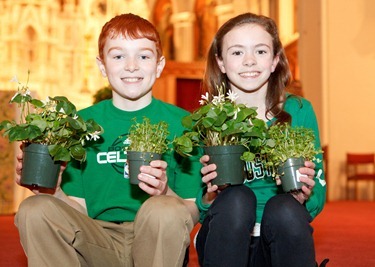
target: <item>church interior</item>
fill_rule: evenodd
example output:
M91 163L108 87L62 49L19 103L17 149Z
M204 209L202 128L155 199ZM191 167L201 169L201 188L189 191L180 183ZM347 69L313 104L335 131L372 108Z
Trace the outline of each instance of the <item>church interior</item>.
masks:
M103 24L116 14L132 12L150 20L159 30L167 63L162 75L157 81L153 90L156 97L191 111L197 106L200 95L200 82L203 76L205 64L205 54L215 32L221 24L231 17L246 11L271 16L278 25L293 77L292 86L287 90L305 97L312 102L318 118L322 144L330 148L327 154L328 200L343 200L354 196L354 187L350 187L348 196L345 169L346 152L375 152L375 132L373 103L375 83L371 73L375 66L375 52L371 44L375 42L375 21L370 10L375 10L375 3L370 0L349 1L344 3L338 0L327 1L280 0L88 0L20 0L16 1L2 0L0 4L0 63L2 67L0 72L1 118L16 116L17 110L6 103L16 88L9 80L15 75L24 82L30 69L30 90L40 98L57 95L66 95L79 109L91 105L97 97L102 97L108 85L98 70L95 60L97 53L97 38ZM1 155L0 166L7 170L2 172L0 179L0 207L3 213L13 212L28 193L13 186L14 156L18 148L2 137L0 141ZM359 183L358 196L360 200L373 200L375 193L370 180Z

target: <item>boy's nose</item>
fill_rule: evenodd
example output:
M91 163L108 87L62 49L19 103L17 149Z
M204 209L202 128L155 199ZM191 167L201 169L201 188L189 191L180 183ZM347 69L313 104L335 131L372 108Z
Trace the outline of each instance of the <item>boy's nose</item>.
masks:
M133 72L139 69L138 65L136 61L137 60L131 59L130 59L126 62L125 69L128 71Z

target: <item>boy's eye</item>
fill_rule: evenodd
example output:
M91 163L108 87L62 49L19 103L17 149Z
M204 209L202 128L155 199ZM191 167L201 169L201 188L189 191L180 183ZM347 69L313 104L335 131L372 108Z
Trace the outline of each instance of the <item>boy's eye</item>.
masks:
M143 60L149 59L150 57L146 55L140 55L140 58Z
M124 58L124 56L122 55L116 55L112 57L117 60Z

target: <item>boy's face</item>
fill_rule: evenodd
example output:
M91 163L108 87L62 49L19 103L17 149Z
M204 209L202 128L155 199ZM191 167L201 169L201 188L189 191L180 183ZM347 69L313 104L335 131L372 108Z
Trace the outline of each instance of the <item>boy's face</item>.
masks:
M114 91L113 97L116 98L117 96L127 100L137 101L141 99L146 95L150 97L152 86L154 85L156 78L159 78L164 67L165 63L164 57L158 58L155 43L145 38L139 39L131 39L120 36L113 39L107 39L103 50L103 59L97 59L98 65L103 76L108 78L108 80Z

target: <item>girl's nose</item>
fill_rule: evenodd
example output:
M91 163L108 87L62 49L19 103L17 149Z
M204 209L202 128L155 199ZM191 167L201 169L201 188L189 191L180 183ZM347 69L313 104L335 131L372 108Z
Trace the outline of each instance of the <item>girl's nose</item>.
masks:
M256 64L256 60L255 56L249 53L245 53L243 60L243 64L249 66L255 65Z

